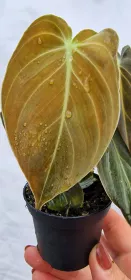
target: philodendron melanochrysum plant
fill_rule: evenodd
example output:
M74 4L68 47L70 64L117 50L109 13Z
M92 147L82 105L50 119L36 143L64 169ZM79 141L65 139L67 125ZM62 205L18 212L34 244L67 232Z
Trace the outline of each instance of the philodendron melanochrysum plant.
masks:
M106 29L97 34L92 30L84 30L79 33L72 40L72 33L71 29L63 19L52 15L46 15L34 21L24 34L15 51L9 63L3 85L2 92L2 114L9 141L20 166L24 173L28 181L35 198L35 207L39 209L58 195L70 189L75 197L72 187L75 185L95 167L102 157L110 143L118 123L120 112L120 74L117 57L118 49L118 37L115 31L111 29ZM76 191L83 200L83 198L77 185ZM69 199L67 193L65 199Z

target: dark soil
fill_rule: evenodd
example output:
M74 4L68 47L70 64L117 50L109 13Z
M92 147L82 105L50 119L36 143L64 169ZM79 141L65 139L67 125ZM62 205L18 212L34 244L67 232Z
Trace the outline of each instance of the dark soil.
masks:
M68 216L71 217L78 216L82 216L92 214L96 212L98 212L105 208L110 202L110 200L106 193L105 192L102 185L100 181L96 181L94 184L87 188L83 190L84 192L84 203L82 208L78 208L76 209L70 208L68 212ZM34 197L28 183L26 185L26 191L25 189L26 197L27 201L34 207L35 207L35 202ZM41 210L43 212L56 215L59 216L67 216L67 209L63 210L65 211L58 212L49 210L46 205L44 205Z

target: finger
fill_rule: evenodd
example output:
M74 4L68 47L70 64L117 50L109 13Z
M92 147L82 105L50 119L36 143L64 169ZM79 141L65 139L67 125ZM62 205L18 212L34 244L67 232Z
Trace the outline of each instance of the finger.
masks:
M109 255L107 251L103 248L101 244L99 244L99 247L95 246L90 255L90 261L89 259L90 265L90 267L92 275L93 280L127 280L128 278L124 276L124 275L115 264L113 264Z
M39 271L34 271L33 275L32 276L32 280L62 280L60 278L56 278L56 277L51 275L47 273L43 273Z
M32 278L32 280L61 280L64 278L54 276L54 275L38 271L34 271ZM89 274L84 272L84 273L81 271L79 271L79 275L73 277L72 275L71 277L65 276L67 277L63 279L67 280L92 280L91 271Z
M75 280L92 280L91 273L89 267L86 267L86 268L79 271L69 272L60 271L52 268L49 264L42 259L36 247L30 246L25 251L25 259L28 264L33 268L38 271L43 272L49 273L53 276L60 278L61 280L65 280L75 278Z
M74 280L72 279L77 280L92 280L91 272L89 266L83 269L78 271L70 272L59 271L55 269L52 270L52 275L53 275L61 279L62 280Z
M110 245L116 255L120 255L121 254L131 252L131 229L130 227L124 218L117 213L112 209L113 210L110 210L104 220L103 225L103 229L106 237L109 242Z
M104 219L103 228L105 236L106 237L102 236L101 238L101 242L107 249L115 262L118 266L127 276L127 277L131 278L131 228L128 224L124 218L119 215L113 210L112 209Z
M26 250L25 248L25 255L24 253L25 260L30 266L36 270L47 272L51 272L52 271L52 267L45 261L42 259L38 252L37 248L34 246L30 246L29 248L28 246Z

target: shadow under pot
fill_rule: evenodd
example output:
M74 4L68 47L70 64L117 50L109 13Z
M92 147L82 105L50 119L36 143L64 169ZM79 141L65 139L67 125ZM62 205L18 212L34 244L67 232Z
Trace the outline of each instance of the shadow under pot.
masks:
M28 201L26 191L28 184L24 188L23 194L26 202L27 207L33 218L38 247L39 252L42 258L46 261L54 268L63 271L74 271L79 270L83 268L88 265L89 259L89 255L93 247L99 242L102 228L102 223L103 219L109 210L111 205L111 202L107 196L100 182L98 185L94 184L84 190L86 199L88 197L90 203L94 193L98 192L98 199L96 199L98 206L94 211L89 211L87 215L74 217L58 216L54 214L48 213L43 212L34 208ZM104 193L105 200L103 204L101 201L101 198Z

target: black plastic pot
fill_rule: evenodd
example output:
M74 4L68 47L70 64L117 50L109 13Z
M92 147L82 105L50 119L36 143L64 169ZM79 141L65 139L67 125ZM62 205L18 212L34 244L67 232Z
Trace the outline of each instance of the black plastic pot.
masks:
M107 213L111 205L111 202L106 205L105 209L97 213L88 216L72 217L64 217L52 215L45 213L41 211L37 210L33 207L27 202L24 187L24 198L29 211L32 215L35 229L36 236L38 244L38 249L42 258L50 264L53 268L64 271L73 271L81 269L88 265L89 255L92 249L99 241L101 233L102 225L102 221L104 217Z

